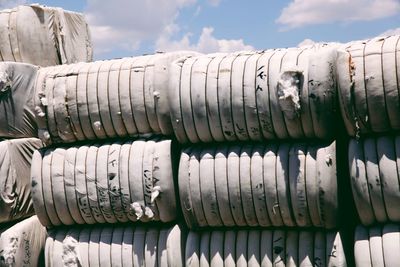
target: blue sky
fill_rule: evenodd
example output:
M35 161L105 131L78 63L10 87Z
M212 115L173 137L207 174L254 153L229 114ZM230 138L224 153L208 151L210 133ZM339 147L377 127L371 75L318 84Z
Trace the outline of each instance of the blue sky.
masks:
M296 46L308 39L318 42L345 42L373 37L385 33L400 33L400 0L272 0L268 1L254 0L245 1L241 0L115 0L111 1L91 0L82 1L74 0L65 1L49 0L0 0L0 8L9 7L16 4L36 2L50 6L54 6L85 13L90 25L94 44L95 59L103 59L137 55L159 51L165 51L187 49L208 53L221 51L225 52L252 49L261 49Z

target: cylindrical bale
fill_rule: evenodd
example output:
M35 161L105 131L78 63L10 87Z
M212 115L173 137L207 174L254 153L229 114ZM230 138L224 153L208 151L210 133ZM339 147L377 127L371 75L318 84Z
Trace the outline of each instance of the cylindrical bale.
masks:
M300 266L339 266L343 267L347 266L345 254L341 238L340 232L298 231L276 230L236 230L232 231L220 230L212 230L208 231L194 232L190 231L186 240L185 261L187 267L202 266L255 266L289 266L293 267Z
M95 265L101 267L124 266L153 266L166 267L173 266L180 267L184 266L184 246L186 238L184 233L178 225L173 226L149 227L120 225L122 226L100 226L92 227L88 226L68 229L62 228L49 231L49 236L46 241L45 255L46 259L46 266L50 267L67 266L79 266L86 267Z
M155 133L169 135L173 134L170 118L170 114L167 97L171 62L183 56L198 55L193 52L173 52L150 55L89 63L83 63L54 67L43 68L39 70L35 86L36 90L35 105L37 112L46 116L38 116L39 131L40 137L47 143L69 143L77 141L88 140L131 137L143 134Z
M7 222L21 219L33 215L34 213L31 196L31 181L30 176L32 159L34 151L42 147L42 143L39 139L33 138L28 138L24 139L17 139L1 141L0 144L0 224Z
M9 138L28 138L38 136L37 124L35 118L35 112L33 100L34 96L34 83L37 75L38 67L29 64L8 62L0 62L0 137ZM40 116L45 114L39 113Z
M393 224L387 224L383 225L370 227L358 226L355 231L354 255L356 267L360 267L369 266L373 267L378 266L393 267L398 266L400 259L400 230L399 225Z
M348 159L352 190L353 196L357 210L359 216L363 225L371 225L377 223L396 222L400 222L400 212L399 208L400 204L400 137L396 136L383 136L375 138L367 138L358 140L352 139L349 144Z
M44 149L34 153L32 164L32 195L34 208L42 224L48 226L80 224L111 223L134 221L153 221L172 222L176 217L176 205L172 157L170 140L149 139L149 140L140 139L135 141L127 141L122 143L100 144L93 144L74 147L64 147Z
M46 228L42 226L36 216L31 217L13 225L8 227L0 226L0 266L8 267L9 266L22 266L31 267L42 266L43 263L40 262L40 257L42 254L45 246L46 236Z
M184 149L181 154L178 176L179 193L181 206L186 223L191 228L212 226L213 227L247 226L276 227L284 226L293 227L318 227L330 229L337 227L338 208L338 200L336 166L336 148L334 143L328 144L282 143L278 145L272 144L256 144L205 146L194 146Z
M60 8L48 7L36 4L26 5L0 11L0 61L6 61L23 62L43 66L50 66L63 64L92 61L92 53L91 40L88 26L83 14L63 10Z
M169 100L171 111L171 121L178 141L182 143L215 142L232 141L286 139L318 138L332 141L335 133L336 99L336 71L335 62L337 53L334 47L320 45L311 47L269 50L256 52L239 52L227 54L221 53L182 58L172 63L169 91Z
M400 130L400 103L399 99L400 95L400 35L384 37L378 37L370 40L353 42L343 46L338 53L337 66L339 93L339 100L342 116L346 126L348 134L352 136L357 136L361 134L383 133Z

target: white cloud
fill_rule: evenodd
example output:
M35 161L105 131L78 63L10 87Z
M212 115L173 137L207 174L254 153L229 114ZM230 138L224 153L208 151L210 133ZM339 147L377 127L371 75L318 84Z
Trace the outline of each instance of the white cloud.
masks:
M304 39L304 40L300 42L297 46L300 47L308 46L316 44L316 42L310 39Z
M308 25L334 22L353 21L366 21L378 19L395 15L400 13L400 0L323 0L293 0L289 5L285 7L276 22L282 25L284 30L292 29Z
M208 0L208 3L211 5L217 7L215 6L219 6L219 4L220 4L222 0Z
M146 0L116 0L112 1L92 0L87 0L87 6L85 10L85 14L91 29L92 38L95 48L94 50L96 54L101 54L109 51L113 49L123 49L133 51L138 48L143 41L154 40L164 31L165 25L169 25L174 22L181 9L196 2L196 0L160 0L156 1Z
M29 1L25 0L0 0L0 9L4 9L16 7L16 6L25 4Z
M394 29L390 29L380 34L379 36L389 36L396 35L400 35L400 28L396 28Z
M188 50L192 50L204 53L225 52L231 52L245 50L254 50L253 47L244 43L243 39L217 39L213 34L215 29L211 27L204 27L197 43L191 43L190 39L193 35L190 33L185 34L182 38L177 40L173 40L172 36L177 33L181 29L176 25L171 25L165 29L164 33L160 36L156 42L156 47L158 51L165 51Z

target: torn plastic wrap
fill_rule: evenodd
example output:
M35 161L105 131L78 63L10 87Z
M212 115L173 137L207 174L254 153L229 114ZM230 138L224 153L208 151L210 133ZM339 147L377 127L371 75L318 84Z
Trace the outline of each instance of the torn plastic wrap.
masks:
M365 134L396 132L400 131L400 49L400 35L395 36L379 37L370 40L353 42L342 47L338 54L337 66L338 72L339 96L339 100L342 116L346 126L347 131L350 136L356 137Z
M312 47L270 50L255 52L239 52L228 54L211 54L197 57L181 58L172 64L169 90L169 100L171 111L171 119L176 137L182 143L186 143L260 140L317 138L327 140L333 140L335 134L336 104L336 46L318 45Z
M7 138L12 138L37 137L37 125L35 119L35 114L33 101L34 95L34 83L36 78L38 67L29 64L8 62L0 62L0 137Z
M394 267L398 266L400 261L400 227L396 224L386 224L367 228L359 225L355 230L354 255L356 267L360 267L369 266L373 267L377 266Z
M46 7L37 4L33 4L0 11L0 61L6 61L23 62L43 66L49 66L79 62L87 62L92 60L92 53L91 40L88 26L82 14L63 10L59 8Z
M40 138L47 143L67 143L84 140L104 139L121 137L136 136L141 134L158 133L169 135L173 134L170 118L169 108L167 100L167 91L170 68L170 62L185 55L198 54L191 52L175 52L112 60L44 68L40 69L36 85L36 104L38 113L44 116L38 116Z
M14 267L18 266L25 267L33 267L42 266L39 259L43 253L47 234L45 227L42 226L35 215L8 228L0 228L0 267Z
M184 218L189 228L206 227L248 227L316 227L330 229L338 227L338 200L336 166L336 148L334 142L330 144L307 144L301 143L293 144L287 143L262 145L258 144L207 146L194 146L182 151L180 160L178 177L180 201Z
M137 221L147 222L154 221L170 222L176 219L176 205L171 153L171 141L154 139L146 140L140 139L135 141L97 145L93 144L74 147L46 149L36 151L33 157L32 172L32 192L33 204L37 215L42 224L46 226L81 224L110 223Z
M375 138L367 138L358 140L352 139L350 142L348 152L348 159L351 182L353 197L361 223L368 226L378 223L386 223L391 222L396 223L400 223L400 185L399 181L400 173L400 136L382 136Z
M312 266L347 267L347 262L340 232L330 231L312 231L268 230L234 230L217 230L198 232L193 231L189 232L186 240L185 253L185 266L222 266L226 267L231 266L277 266L281 267L290 266Z
M46 241L45 250L45 257L46 267L73 266L89 267L90 266L108 267L115 266L139 266L180 267L184 266L184 247L186 236L179 225L171 226L151 227L126 225L114 226L107 226L98 226L92 227L88 226L75 228L60 228L49 231L49 236Z
M20 139L8 140L0 142L0 223L16 220L33 215L34 213L31 197L31 181L30 176L32 156L35 150L42 147L42 142L38 139L31 138L27 139Z

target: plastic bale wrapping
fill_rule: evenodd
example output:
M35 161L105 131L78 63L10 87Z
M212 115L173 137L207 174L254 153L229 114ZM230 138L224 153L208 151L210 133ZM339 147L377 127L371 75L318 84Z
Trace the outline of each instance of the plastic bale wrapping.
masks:
M357 140L354 139L350 141L348 155L348 159L353 196L357 211L363 225L370 225L378 223L386 223L391 222L400 223L400 212L399 208L400 202L400 187L399 183L400 171L400 136L382 136L375 138L368 138Z
M92 60L92 53L91 40L88 26L82 14L63 10L59 8L46 7L37 4L33 4L0 11L0 61L6 61L23 62L43 66L48 66L80 62L87 62Z
M210 230L212 231L193 232L189 232L186 240L185 259L186 267L203 266L278 266L282 267L287 266L332 266L343 267L347 266L345 255L340 233L332 231L327 232L317 231L264 230Z
M278 139L316 139L333 140L335 133L336 105L336 46L321 45L301 48L279 49L254 52L240 52L228 54L219 53L195 57L182 58L172 63L169 91L169 99L173 129L179 142L186 143L236 141L254 141Z
M28 139L18 139L2 141L0 143L0 223L2 223L16 220L33 215L34 213L31 197L31 184L30 173L32 157L35 150L42 147L42 142L38 139L30 138Z
M39 219L44 226L82 224L135 222L140 221L144 222L153 221L170 222L176 219L176 204L171 149L171 141L156 139L145 140L141 139L135 141L119 142L103 144L93 144L71 147L48 148L34 153L32 167L32 195L34 208Z
M44 249L46 238L46 229L40 223L35 215L8 228L0 228L0 267L7 267L21 266L26 267L35 267L40 266L40 257Z
M362 226L358 226L355 231L354 254L356 267L362 267L367 266L376 267L380 266L391 267L395 267L399 265L400 259L400 227L396 224L387 224L383 225L375 226L367 228Z
M36 78L38 67L29 64L8 62L0 62L0 137L7 138L12 138L37 137L37 125L35 119L35 113L33 101L34 95L34 83Z
M399 132L400 128L400 103L399 99L400 95L400 35L395 36L379 37L370 40L353 42L343 46L338 55L337 63L340 105L342 116L346 126L348 134L353 137L365 134L378 134L392 132Z
M227 145L211 146L194 146L182 151L180 161L178 178L180 201L184 217L189 228L204 227L222 227L245 226L260 227L315 227L331 229L338 227L338 216L339 212L336 167L336 148L334 142L330 144L309 144L299 143Z
M170 62L183 56L198 54L193 52L175 52L173 53L165 53L122 59L44 68L40 69L36 83L36 105L38 113L44 116L38 116L39 132L40 137L48 144L53 143L67 143L84 140L105 139L112 138L135 137L141 134L160 133L171 136L172 132L167 97L168 80L170 73Z
M80 266L84 267L93 266L105 267L118 266L152 266L167 267L171 266L178 267L184 266L183 258L184 254L184 250L185 234L178 225L170 226L153 227L125 225L118 226L103 226L71 228L70 229L60 228L49 231L49 236L46 241L45 252L46 267L71 266Z

